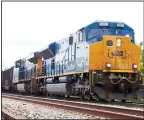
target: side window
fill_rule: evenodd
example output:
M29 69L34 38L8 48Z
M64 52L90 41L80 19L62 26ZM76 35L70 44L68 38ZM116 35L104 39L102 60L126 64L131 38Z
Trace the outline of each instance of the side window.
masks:
M80 31L78 34L78 41L81 42L83 41L83 33Z
M55 60L53 58L51 61L51 69L54 69L55 65Z
M113 46L113 44L112 40L108 40L107 42L107 46Z
M88 39L92 39L94 37L98 37L103 35L103 30L101 29L93 29L93 28L89 30L88 33Z
M68 60L69 54L68 55L68 50L67 50L65 55L65 59Z
M70 36L69 39L69 45L72 45L73 43L73 36Z
M71 55L72 50L71 52L72 46L70 46L69 49L69 61L71 61L71 59L72 53Z
M71 55L73 61L74 59L75 61L75 54L74 49L75 51L75 46L76 45L72 46L71 53L72 57Z
M16 68L20 67L20 63L16 63L15 66Z

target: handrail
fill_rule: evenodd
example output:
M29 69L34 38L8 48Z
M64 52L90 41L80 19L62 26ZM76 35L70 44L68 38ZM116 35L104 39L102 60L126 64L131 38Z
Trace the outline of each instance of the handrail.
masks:
M103 56L102 56L98 63L95 65L94 66L92 70L89 71L94 71L94 70L99 64L102 59L103 61Z
M132 84L137 82L138 80L138 79L137 77L135 81L131 81L125 77L122 78L118 81L117 82L113 82L113 81L114 80L110 79L112 84L116 84L120 83L123 79L126 80Z

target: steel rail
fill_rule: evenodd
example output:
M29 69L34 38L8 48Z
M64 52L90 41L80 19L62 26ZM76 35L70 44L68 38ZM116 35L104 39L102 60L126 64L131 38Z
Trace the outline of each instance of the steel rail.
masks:
M80 103L73 102L67 101L63 101L65 100L61 101L52 99L46 99L46 100L39 98L32 97L26 98L22 96L23 97L10 96L6 95L2 95L2 97L6 97L7 98L20 100L33 103L44 105L46 105L59 108L68 110L73 111L80 112L86 114L108 118L115 119L144 119L144 111L141 111L132 109L128 109L109 107L93 105Z

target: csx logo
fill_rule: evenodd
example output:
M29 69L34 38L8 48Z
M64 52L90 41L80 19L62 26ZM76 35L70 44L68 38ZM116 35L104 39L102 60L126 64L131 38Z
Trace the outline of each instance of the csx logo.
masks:
M111 55L112 53L112 56L123 56L123 51L121 51L115 50L117 51L112 51Z

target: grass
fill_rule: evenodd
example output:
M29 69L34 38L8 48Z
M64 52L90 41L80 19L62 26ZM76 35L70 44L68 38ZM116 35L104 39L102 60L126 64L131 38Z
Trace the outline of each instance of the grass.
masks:
M129 102L142 103L144 103L144 99L132 99L134 100L129 100Z

